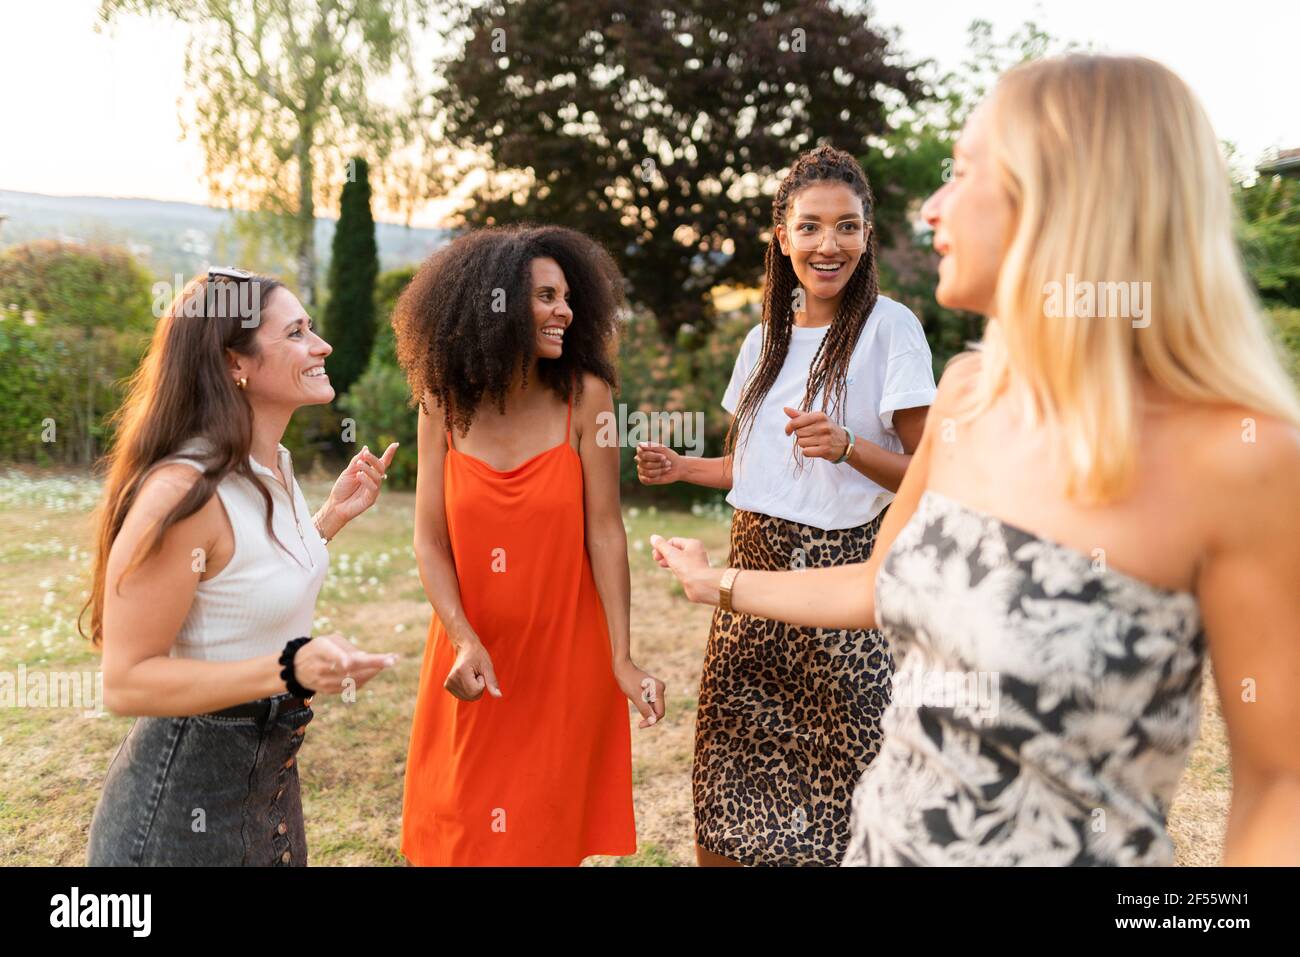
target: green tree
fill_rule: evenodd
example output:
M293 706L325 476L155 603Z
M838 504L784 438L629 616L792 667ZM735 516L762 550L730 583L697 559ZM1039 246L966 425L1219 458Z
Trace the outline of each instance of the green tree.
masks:
M1248 186L1239 180L1234 191L1239 214L1238 233L1244 259L1257 293L1266 303L1282 305L1295 309L1300 308L1300 181L1279 176L1261 176Z
M205 152L206 178L212 193L229 204L270 213L291 220L299 294L309 309L317 304L314 226L317 204L327 207L332 198L326 184L337 181L343 157L363 152L375 159L383 158L402 124L400 111L375 101L367 92L373 81L401 62L411 78L409 35L413 27L425 25L429 0L297 0L271 3L254 0L100 0L100 18L105 25L125 14L159 14L193 27L186 59L187 82L196 104L185 132L195 132Z
M270 212L232 210L230 220L218 227L213 243L212 262L234 265L255 272L283 279L290 287L297 291L297 261L294 252L296 229L294 218Z
M442 64L439 124L452 144L474 151L489 175L462 216L471 225L527 220L561 223L591 234L619 259L634 298L651 309L666 343L684 323L705 329L713 315L708 293L718 283L754 284L760 278L771 212L771 181L800 151L825 141L859 155L886 129L888 109L919 95L910 68L897 62L885 37L872 28L867 11L802 0L680 0L640 5L601 0L556 5L552 0L468 4L455 23L464 44Z
M1226 146L1234 183L1233 194L1238 213L1237 235L1248 274L1284 353L1294 380L1300 386L1300 181L1278 175L1256 175L1244 163L1233 146Z
M1278 340L1284 353L1288 368L1296 385L1300 388L1300 308L1294 308L1278 305L1271 305L1266 309L1266 314L1274 329Z
M378 273L378 256L374 222L370 208L371 194L368 165L362 157L353 161L354 175L350 175L343 189L340 204L341 212L333 238L328 277L329 296L324 311L324 330L334 349L330 364L331 381L339 394L346 393L366 368L375 338L375 284Z
M366 369L347 395L338 400L339 407L354 420L357 436L365 436L372 449L382 451L391 442L401 442L401 447L388 471L389 481L395 487L409 487L415 483L417 417L409 402L409 387L396 361L394 336L391 326L391 314L397 298L414 275L414 266L384 272L375 283L375 308L380 324Z
M48 410L41 418L54 419L62 461L90 465L108 441L103 418L120 403L123 378L131 371L143 350L152 324L150 276L121 248L40 240L10 247L0 254L0 300L11 314L32 313L31 317L44 331L21 343L14 339L10 355L17 356L20 348L36 348L61 355L60 382L41 378L42 399Z

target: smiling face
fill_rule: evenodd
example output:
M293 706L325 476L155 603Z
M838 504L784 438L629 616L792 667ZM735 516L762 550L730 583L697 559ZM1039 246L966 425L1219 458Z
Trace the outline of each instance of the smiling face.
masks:
M1014 227L1014 206L990 150L990 104L979 105L968 120L954 150L953 178L927 200L920 213L934 231L933 246L941 256L936 300L945 307L990 315L993 311L998 276Z
M252 357L229 353L231 373L234 379L248 378L244 391L251 403L290 408L331 402L336 394L324 369L325 358L332 353L332 347L318 335L299 300L287 288L274 289L260 312L260 322L255 339L259 353Z
M569 305L570 291L562 269L556 260L548 257L539 257L531 261L531 298L532 314L536 331L536 354L539 359L554 359L561 357L563 346L563 337L574 316Z
M865 251L865 247L844 249L836 243L837 236L849 246L869 241L870 224L865 222L862 199L849 187L841 183L819 181L805 187L793 197L785 224L778 226L775 232L782 251L790 259L797 279L808 294L824 300L838 300ZM814 235L821 230L821 244L815 249L798 249L798 235Z

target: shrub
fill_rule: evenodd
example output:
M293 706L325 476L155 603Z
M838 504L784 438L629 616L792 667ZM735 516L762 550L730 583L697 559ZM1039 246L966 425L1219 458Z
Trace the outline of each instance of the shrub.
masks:
M619 391L614 400L616 417L621 403L631 411L703 413L704 433L703 456L720 457L730 418L720 404L746 334L759 320L757 304L721 315L706 338L687 325L680 328L674 347L666 349L653 316L636 309L622 327L618 359ZM685 501L724 497L725 493L680 483L648 489L640 485L635 474L634 445L620 450L620 481L625 491L637 491L655 498Z
M413 267L384 272L377 278L375 291L376 309L379 320L374 344L366 370L356 381L347 395L338 400L339 408L356 422L356 442L354 449L366 444L378 456L392 442L402 443L388 472L390 485L401 488L413 487L416 475L416 411L409 405L409 388L395 358L395 342L390 320L393 307L400 292L415 274Z
M1283 306L1270 306L1265 313L1272 322L1284 352L1283 358L1294 381L1300 388L1300 308L1291 308Z
M152 326L150 278L125 250L111 246L40 240L9 247L0 254L0 302L9 332L5 360L6 397L0 414L7 422L3 455L45 462L90 465L112 440L106 422L124 398L124 381L143 355ZM31 403L39 413L36 422L54 419L57 441L31 445ZM52 361L56 375L48 374ZM28 325L23 313L36 324ZM33 369L19 368L30 362Z
M59 335L37 320L34 313L27 313L33 322L26 322L21 311L4 304L0 306L0 447L8 459L46 465L68 463L80 445L74 441L67 441L63 433L74 421L75 394L67 371L71 361L69 348ZM49 435L46 425L53 423L55 441L46 441Z

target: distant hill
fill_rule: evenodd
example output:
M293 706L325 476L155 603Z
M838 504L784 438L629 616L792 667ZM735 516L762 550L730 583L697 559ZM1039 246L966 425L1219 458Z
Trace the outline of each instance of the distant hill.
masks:
M0 247L39 238L112 242L129 248L144 266L163 278L178 272L188 276L212 264L231 264L223 258L214 261L221 234L232 235L233 216L230 211L196 204L143 199L84 196L68 197L0 190L0 216L8 217L0 223ZM417 263L450 238L447 230L404 227L386 223L375 223L381 270ZM322 286L336 221L317 217L315 238ZM241 264L257 268L259 263Z

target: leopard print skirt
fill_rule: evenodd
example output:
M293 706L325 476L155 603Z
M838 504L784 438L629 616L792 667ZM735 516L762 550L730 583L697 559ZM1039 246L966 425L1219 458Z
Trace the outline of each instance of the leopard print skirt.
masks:
M718 609L713 616L703 670L697 717L692 781L697 844L704 849L747 865L839 865L848 844L851 797L858 779L882 745L880 722L889 699L893 665L885 637L878 630L835 630L806 628ZM826 530L739 509L733 515L729 565L743 569L776 570L833 566L867 561L885 512L863 526L839 530Z

